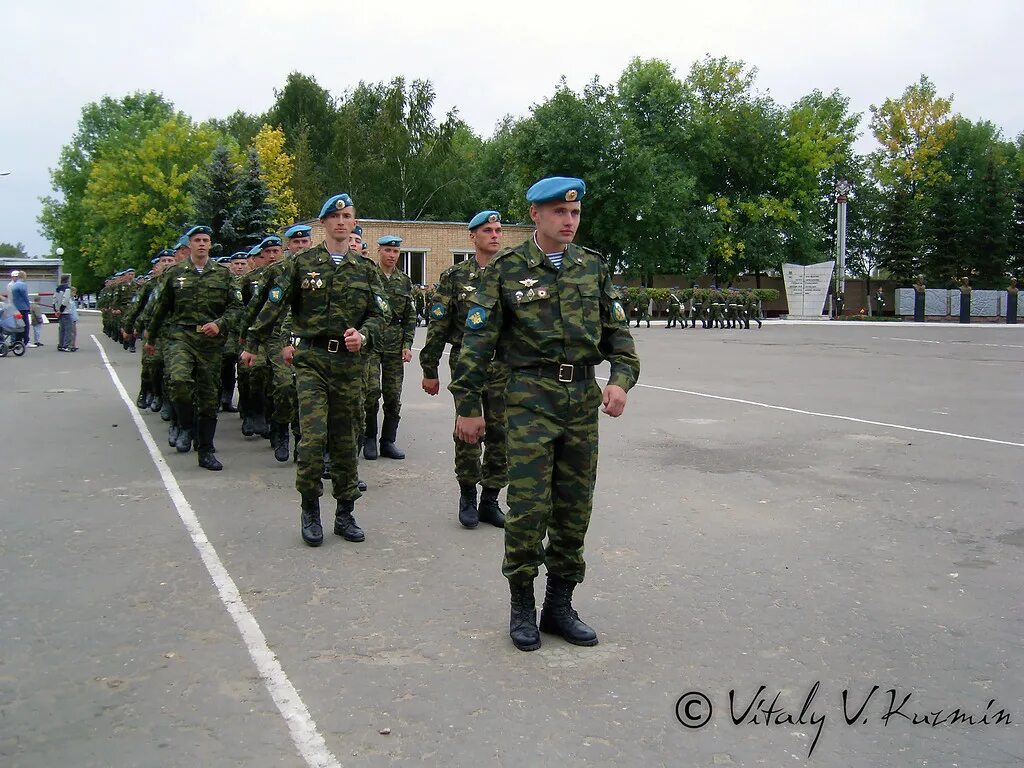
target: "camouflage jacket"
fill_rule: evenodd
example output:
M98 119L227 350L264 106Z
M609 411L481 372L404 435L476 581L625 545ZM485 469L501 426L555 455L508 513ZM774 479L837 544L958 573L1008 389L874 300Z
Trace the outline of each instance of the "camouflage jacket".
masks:
M269 285L266 303L245 333L245 351L256 353L260 344L270 340L279 322L283 321L286 310L291 309L291 333L300 338L342 339L345 329L355 328L365 334L371 349L377 344L389 314L385 290L376 268L350 250L339 265L335 265L327 248L321 244L280 262L282 267Z
M166 326L177 326L195 331L197 327L212 321L219 326L220 332L216 338L223 341L237 324L241 309L241 295L232 283L231 273L225 266L209 260L200 274L193 265L190 258L181 263L167 270L163 286L159 293L148 328L148 341L153 344Z
M425 342L419 357L424 379L438 379L438 368L446 342L452 345L452 357L457 357L463 341L465 319L484 271L478 264L473 256L445 270L442 274L427 311L428 323Z
M614 287L610 269L599 254L574 245L567 246L560 269L556 268L531 238L518 247L501 252L492 260L473 296L466 318L462 349L450 388L456 400L459 416L481 416L481 393L493 354L513 368L566 364L597 364L607 359L611 364L609 382L628 391L639 378L640 364L624 311Z
M390 308L390 317L381 335L380 342L374 351L398 354L404 349L412 349L416 323L415 307L413 301L413 286L411 280L407 275L396 268L390 278L380 269L380 278L385 288L387 301Z
M148 304L153 298L153 293L159 281L159 277L155 277L145 283L137 294L129 310L126 312L123 324L123 329L129 333L135 332L135 326Z

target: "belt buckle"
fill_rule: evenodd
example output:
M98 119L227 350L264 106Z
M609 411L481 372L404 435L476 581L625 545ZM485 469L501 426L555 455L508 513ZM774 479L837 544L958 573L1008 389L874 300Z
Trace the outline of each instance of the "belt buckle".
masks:
M574 379L574 366L571 364L560 364L558 371L558 382L563 383L572 383Z
M340 342L336 339L331 339L327 341L327 346L326 348L329 353L338 353L340 346Z

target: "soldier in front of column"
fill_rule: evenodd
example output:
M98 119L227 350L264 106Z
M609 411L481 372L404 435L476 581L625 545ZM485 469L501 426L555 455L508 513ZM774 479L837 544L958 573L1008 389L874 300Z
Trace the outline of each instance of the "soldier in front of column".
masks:
M168 371L169 389L179 427L175 449L184 454L191 449L194 437L197 443L199 467L217 472L224 467L216 457L214 445L220 385L220 366L225 340L239 320L242 298L232 282L230 270L209 258L213 230L201 224L188 230L190 253L188 260L168 270L166 281L157 299L148 328L146 351L152 353L163 333L168 339L165 362Z
M488 265L501 248L501 218L497 211L486 210L479 213L469 222L469 233L476 252L473 256L443 272L428 311L430 318L419 359L423 374L422 389L432 396L437 395L440 387L438 368L446 343L450 344L449 367L453 378L461 349L466 317ZM498 503L498 493L507 483L507 462L505 424L505 391L509 378L509 368L502 360L493 360L489 364L481 400L486 427L483 452L479 443L467 443L453 434L456 477L460 487L458 519L465 528L476 528L480 521L504 528L505 516ZM483 486L478 506L477 484Z
M282 354L295 368L301 431L295 484L301 498L300 526L303 540L310 546L319 546L323 540L319 500L323 492L323 455L329 441L332 460L332 491L337 503L334 532L349 541L364 541L365 535L354 519L354 501L360 497L356 484L355 422L363 416L359 411L360 380L365 370L363 350L377 343L389 310L378 272L349 249L349 236L356 222L352 199L345 193L328 198L319 214L326 233L326 241L287 260L270 288L267 302L246 334L242 364L251 365L261 344L267 343L281 317L290 309L294 346L285 347Z
M487 431L481 403L491 360L496 357L512 368L506 394L506 412L509 480L503 570L511 591L510 637L517 648L526 652L540 647L533 584L542 563L547 569L547 586L539 629L560 635L570 643L589 646L598 643L597 634L581 620L572 605L573 588L585 578L584 542L591 515L598 457L598 408L617 418L625 409L628 391L639 378L640 365L624 310L613 285L610 265L598 253L573 245L586 188L581 179L554 177L536 182L526 194L536 231L525 243L497 255L489 266L466 315L462 349L451 388L457 403L456 436L467 442L477 442ZM609 380L603 391L595 381L595 365L610 361Z
M378 262L391 310L390 319L382 333L380 344L374 347L368 357L366 395L366 428L364 442L364 458L377 459L378 411L382 393L384 417L380 429L379 455L396 460L403 460L406 456L396 445L397 433L400 421L401 395L404 376L404 365L412 360L412 347L415 330L415 313L412 297L412 283L410 278L397 267L402 239L392 235L386 235L378 239Z

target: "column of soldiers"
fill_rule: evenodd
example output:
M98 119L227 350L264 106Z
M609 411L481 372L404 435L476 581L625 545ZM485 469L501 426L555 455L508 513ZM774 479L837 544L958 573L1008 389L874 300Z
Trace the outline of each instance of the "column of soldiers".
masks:
M474 256L445 271L432 294L415 286L398 267L402 239L388 234L377 241L377 260L369 258L350 195L332 195L319 212L326 240L313 246L310 227L300 223L244 252L212 260L212 229L199 224L152 259L153 271L136 287L130 270L114 276L101 294L104 330L131 349L142 338L144 355L137 407L159 413L169 424L168 441L180 454L196 450L200 468L223 470L214 445L219 413L240 413L243 436L268 439L277 461L295 461L301 539L312 548L324 543L320 503L327 478L335 501L333 533L353 543L367 538L355 517L355 505L367 488L358 476L358 457L405 459L397 443L405 365L411 362L414 330L422 317L429 325L419 360L424 392L439 394L438 367L447 345L455 406L455 476L460 490L455 515L466 529L485 523L505 530L504 573L511 587L510 638L521 651L540 647L540 631L555 633L578 645L596 645L597 636L571 606L573 590L584 577L583 542L589 522L596 474L598 409L618 417L640 372L628 320L603 257L573 244L586 188L580 179L558 178L539 181L527 195L536 232L519 247L502 250L500 212L483 210L467 224ZM547 590L538 626L532 583L543 563L547 568ZM596 384L594 365L610 360L611 376L603 390ZM497 495L507 485L509 510L502 512Z
M749 329L752 320L757 323L758 328L762 327L762 309L760 299L751 291L738 291L729 287L723 291L713 288L702 290L695 286L689 295L683 294L676 286L670 290L668 303L666 328L678 328L696 327L698 319L704 329L721 328L740 328Z

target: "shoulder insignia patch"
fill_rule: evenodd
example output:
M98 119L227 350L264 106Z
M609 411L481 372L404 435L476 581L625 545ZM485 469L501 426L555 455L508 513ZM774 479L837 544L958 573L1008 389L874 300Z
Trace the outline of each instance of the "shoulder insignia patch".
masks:
M235 296L236 300L240 302L243 301L243 295L241 290L236 288L235 292Z
M480 307L475 307L468 312L466 323L467 328L471 330L478 330L484 327L487 321L488 315L487 309Z
M613 301L613 309L614 317L617 322L622 323L626 321L626 315L624 309L622 305L619 301Z
M440 320L444 318L446 314L446 309L444 304L440 302L436 302L431 306L430 313L431 319Z
M269 292L268 297L269 301L275 304L281 303L283 296L283 290L278 286L274 286Z
M378 306L383 312L388 313L390 310L388 302L380 295L375 295L376 302Z

